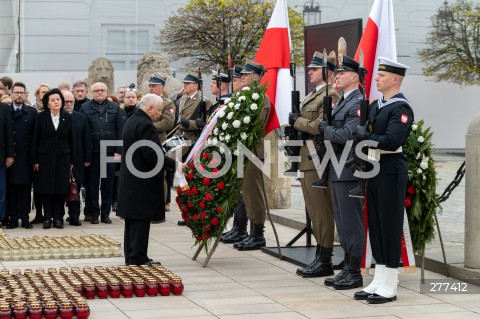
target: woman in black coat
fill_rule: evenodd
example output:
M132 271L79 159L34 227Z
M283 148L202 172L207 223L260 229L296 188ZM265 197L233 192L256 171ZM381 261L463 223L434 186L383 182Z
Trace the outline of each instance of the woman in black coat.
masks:
M43 229L51 228L53 219L53 224L55 228L63 228L63 224L65 197L69 190L69 183L70 173L73 167L74 157L74 126L72 116L63 110L65 104L63 95L59 89L55 88L45 93L43 100L45 111L38 114L34 124L31 155L33 163L33 168L36 173L34 180L34 190L42 195L44 211L44 216Z

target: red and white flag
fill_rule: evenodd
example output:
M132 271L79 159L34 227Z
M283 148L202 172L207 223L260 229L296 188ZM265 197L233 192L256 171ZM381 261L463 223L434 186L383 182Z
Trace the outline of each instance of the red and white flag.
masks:
M271 131L279 127L288 123L288 114L291 108L291 92L293 88L293 82L289 72L291 41L288 14L288 10L286 0L277 0L272 16L264 35L258 51L253 61L261 63L267 70L262 80L262 84L268 83L268 87L266 93L271 102L271 109L265 132L267 134Z
M374 80L377 74L379 57L385 57L393 61L397 61L396 45L394 21L393 8L392 0L375 0L355 55L355 60L359 61L360 50L363 49L364 55L364 66L368 71L365 79L366 87L366 95L370 100L382 98L382 94L377 91L375 82Z

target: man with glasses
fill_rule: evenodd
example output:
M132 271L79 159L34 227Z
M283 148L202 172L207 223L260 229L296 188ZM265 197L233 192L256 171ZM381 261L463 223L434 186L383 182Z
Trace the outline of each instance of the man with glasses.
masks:
M80 190L85 178L85 172L84 167L86 168L91 165L92 157L92 136L91 134L88 120L85 114L81 114L73 109L75 101L74 95L69 91L64 90L62 91L65 101L64 110L72 115L75 133L75 153L73 170L73 174L77 185L77 189ZM71 201L67 202L69 219L69 224L75 226L81 226L80 217L80 199L77 201Z
M22 227L29 229L33 227L29 221L28 215L30 211L31 203L32 167L30 157L30 149L34 122L37 112L34 108L27 106L24 102L26 95L26 87L24 83L20 82L15 82L12 87L12 103L10 110L13 127L14 153L14 163L11 167L7 169L7 180L8 212L12 214L6 228L11 229L18 227L18 219L22 220Z
M106 172L106 177L100 177L101 168L100 161L100 142L103 140L122 140L123 121L121 109L116 103L107 100L107 85L101 82L97 82L91 86L92 96L92 100L84 104L80 112L87 116L92 135L93 145L92 161L87 170L86 189L86 211L91 214L91 224L99 224L99 216L102 223L111 224L112 222L109 217L112 204L113 178L116 163L107 163ZM108 147L106 154L109 157L119 157L121 153L121 147ZM101 180L101 208L99 204L99 196L100 178Z

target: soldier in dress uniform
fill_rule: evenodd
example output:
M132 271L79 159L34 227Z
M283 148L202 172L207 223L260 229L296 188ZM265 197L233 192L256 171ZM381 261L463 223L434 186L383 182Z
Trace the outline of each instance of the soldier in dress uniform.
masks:
M165 83L166 83L165 79L152 75L149 79L149 93L159 96L163 99L163 103L164 107L163 112L159 120L154 123L157 133L162 143L166 140L166 136L167 132L171 130L174 126L175 120L175 105L172 100L170 100L164 90Z
M305 143L300 150L301 161L299 162L298 169L304 174L300 181L307 211L312 222L313 233L317 243L316 257L310 264L305 267L297 269L297 274L306 277L316 277L329 276L334 274L331 258L333 252L334 230L334 221L332 211L332 204L331 200L330 189L326 188L316 188L312 187L312 183L320 178L315 168L314 162L308 158L309 151ZM315 85L314 91L308 94L303 101L300 107L300 113L289 113L289 122L294 128L300 132L304 141L313 141L314 136L320 133L318 126L319 122L323 119L323 111L324 97L326 94L326 86L329 85L329 94L331 95L333 103L337 102L339 98L332 86L324 81L322 76L323 58L323 54L315 52L310 65L308 73L310 82ZM329 83L335 69L335 62L333 58L327 58L328 78Z
M367 126L358 126L355 135L358 140L370 140L378 142L377 148L369 148L369 157L379 161L380 171L375 177L368 179L366 192L368 216L369 233L373 256L376 262L375 273L373 281L361 291L355 293L354 298L358 300L366 300L370 303L376 304L389 302L397 299L398 267L401 251L401 243L404 214L404 202L408 179L408 162L402 152L402 147L408 137L414 118L413 109L400 90L408 66L404 65L386 58L379 58L378 74L375 79L377 88L383 95L382 99L372 103Z
M223 234L222 235L221 242L229 244L241 241L248 236L247 230L247 226L248 220L244 201L241 195L239 201L237 205L234 210L234 217L233 226L231 230ZM242 74L243 66L239 65L234 65L233 70L232 87L233 93L238 92L243 88Z
M325 285L332 286L336 289L351 289L363 286L363 279L360 271L364 245L364 227L362 210L363 202L360 198L349 197L347 192L359 186L358 178L354 177L350 168L343 167L338 176L331 161L329 161L328 179L331 183L333 213L340 242L345 253L344 262L344 269L333 278L325 279ZM336 158L340 161L346 142L353 139L353 134L360 123L360 103L363 97L359 89L359 63L347 56L343 56L343 62L336 70L335 80L337 87L345 93L334 107L332 114L332 125L325 121L319 122L319 129L323 134L325 140L331 142Z
M202 98L205 103L205 110L207 111L211 105L211 101L204 97L201 97L201 93L199 90L199 78L191 73L190 73L183 79L184 89L182 98L180 101L179 108L178 123L181 124L181 128L177 131L176 135L183 135L183 138L190 141L192 146L195 144L197 130L201 129L197 125L197 118L201 115L199 104ZM188 155L187 151L182 159L184 161Z
M205 122L200 116L196 120L196 125L198 129L202 130L213 114L218 107L224 104L224 100L231 96L228 92L228 86L230 82L229 76L226 74L220 73L220 75L217 75L217 71L213 69L212 74L212 80L210 85L211 93L216 97L216 101L206 110ZM217 80L219 81L220 87L217 86ZM217 97L220 95L220 98Z
M250 234L241 241L234 243L233 247L239 250L256 250L266 246L264 235L264 227L266 211L266 199L264 187L263 175L262 171L249 161L246 166L246 169L242 186L242 194L248 218L250 221ZM260 85L262 77L266 71L265 67L262 64L248 59L241 73L244 86L254 85ZM260 116L265 126L267 122L271 105L267 95L265 96ZM264 161L264 138L261 137L251 151L261 160Z
M149 79L149 93L154 94L161 97L163 101L163 111L159 119L153 123L154 125L161 143L165 142L167 138L167 133L173 128L175 121L175 105L172 100L169 99L168 96L164 90L166 80L153 74ZM170 189L173 185L173 174L170 170L165 170L164 188L165 194L165 210L160 213L158 220L152 220L153 225L165 221L165 212L170 210L170 204L171 200Z

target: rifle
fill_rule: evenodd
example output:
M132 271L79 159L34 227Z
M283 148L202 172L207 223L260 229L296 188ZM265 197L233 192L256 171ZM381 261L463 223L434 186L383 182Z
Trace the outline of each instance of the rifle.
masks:
M323 99L323 120L327 122L329 126L332 125L332 99L328 92L329 88L329 84L327 62L327 57L328 57L325 47L323 53L323 59L322 76L323 80L326 84L326 94ZM324 140L324 136L322 132L314 137L314 141L317 151L317 156L320 160L324 157L326 153L326 149ZM328 171L325 169L320 179L312 183L312 187L322 188L326 188L327 186Z
M359 80L359 89L362 94L362 99L360 103L360 125L365 126L368 120L369 114L369 102L366 97L365 86L365 76L367 72L366 68L364 68L363 61L364 57L363 55L363 51L361 48L359 57L360 61L359 72L358 70ZM355 149L357 144L361 141L355 140L352 146L352 148L345 164L347 168L354 166L356 168L362 171L366 171L366 163L358 158L355 153ZM351 197L364 198L366 180L364 179L359 179L359 186L349 191L349 196Z
M221 82L220 69L219 64L217 64L216 73L216 86L218 90L217 97L217 101L220 101L221 93Z
M293 59L293 53L291 53L290 74L293 79L293 89L291 93L291 112L294 113L300 114L300 98L299 91L296 90L296 65ZM285 137L288 137L288 140L292 140L295 141L301 138L301 133L292 126L286 126L285 129ZM285 150L288 156L298 156L300 152L300 146L286 146ZM284 174L285 175L297 174L298 166L298 162L292 162L291 168L285 171Z

